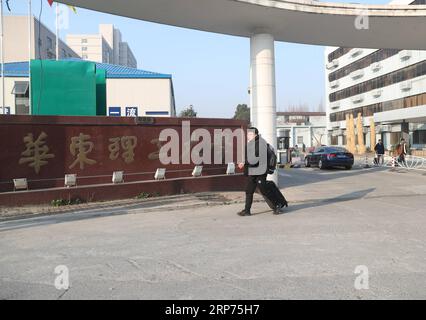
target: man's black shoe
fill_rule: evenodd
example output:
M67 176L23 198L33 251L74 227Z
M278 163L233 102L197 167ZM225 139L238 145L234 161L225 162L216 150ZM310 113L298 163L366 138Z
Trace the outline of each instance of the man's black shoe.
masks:
M286 204L280 207L276 206L278 207L274 210L274 214L281 214L285 213L285 212L284 208L289 206L287 205L289 204Z
M238 211L238 215L243 216L249 216L251 215L250 211L243 210L239 212Z

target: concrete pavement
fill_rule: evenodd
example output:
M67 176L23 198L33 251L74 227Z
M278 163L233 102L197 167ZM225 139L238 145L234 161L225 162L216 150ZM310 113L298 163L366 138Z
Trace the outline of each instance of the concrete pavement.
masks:
M241 207L241 194L230 195L236 200L214 205L152 211L142 207L124 207L99 208L98 212L72 212L59 215L0 222L0 299L222 299L392 299L426 299L426 217L424 210L426 195L426 176L406 171L391 172L382 169L364 170L321 170L305 169L280 170L280 180L290 204L287 214L273 216L261 199L253 205L253 217L240 217L235 214ZM65 265L69 270L70 286L68 290L57 290L54 285L57 275L53 272L58 265ZM367 266L369 274L369 289L358 290L353 286L358 274L353 273L357 266Z

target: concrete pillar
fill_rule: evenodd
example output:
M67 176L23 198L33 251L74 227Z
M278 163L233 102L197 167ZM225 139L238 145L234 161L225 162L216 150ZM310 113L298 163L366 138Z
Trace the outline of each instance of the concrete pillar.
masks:
M251 62L250 68L251 92L251 105L253 118L252 121L253 125L257 127L262 137L277 150L276 121L276 95L275 72L275 64L274 39L272 35L264 33L252 35L250 40ZM278 183L278 175L276 170L274 175L268 176L268 179Z

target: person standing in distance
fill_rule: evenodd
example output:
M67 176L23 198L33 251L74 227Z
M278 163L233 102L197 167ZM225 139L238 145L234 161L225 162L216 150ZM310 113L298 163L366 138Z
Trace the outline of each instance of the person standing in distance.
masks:
M377 164L382 164L383 166L384 161L384 157L385 149L383 143L381 139L379 139L377 144L375 145L374 149L377 155Z

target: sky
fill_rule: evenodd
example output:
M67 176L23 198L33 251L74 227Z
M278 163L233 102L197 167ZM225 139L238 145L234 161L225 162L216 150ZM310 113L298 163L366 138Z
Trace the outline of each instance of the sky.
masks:
M192 104L200 117L217 118L231 118L238 104L249 104L248 92L250 55L248 38L222 35L146 22L77 8L77 15L70 11L68 28L61 30L60 36L63 40L68 33L83 34L98 33L98 24L112 23L120 30L124 41L128 42L138 62L139 69L163 73L172 74L175 93L177 113ZM324 103L324 47L291 43L275 42L276 70L277 111L284 111L291 105L307 104L313 111L317 109L320 103ZM44 4L40 21L52 30L55 30L55 10L48 5L47 0L32 0L32 14L38 18L40 11L40 3ZM9 0L11 12L4 8L5 14L24 15L28 14L28 0ZM356 3L385 4L388 0L357 0ZM349 0L328 2L354 2Z

